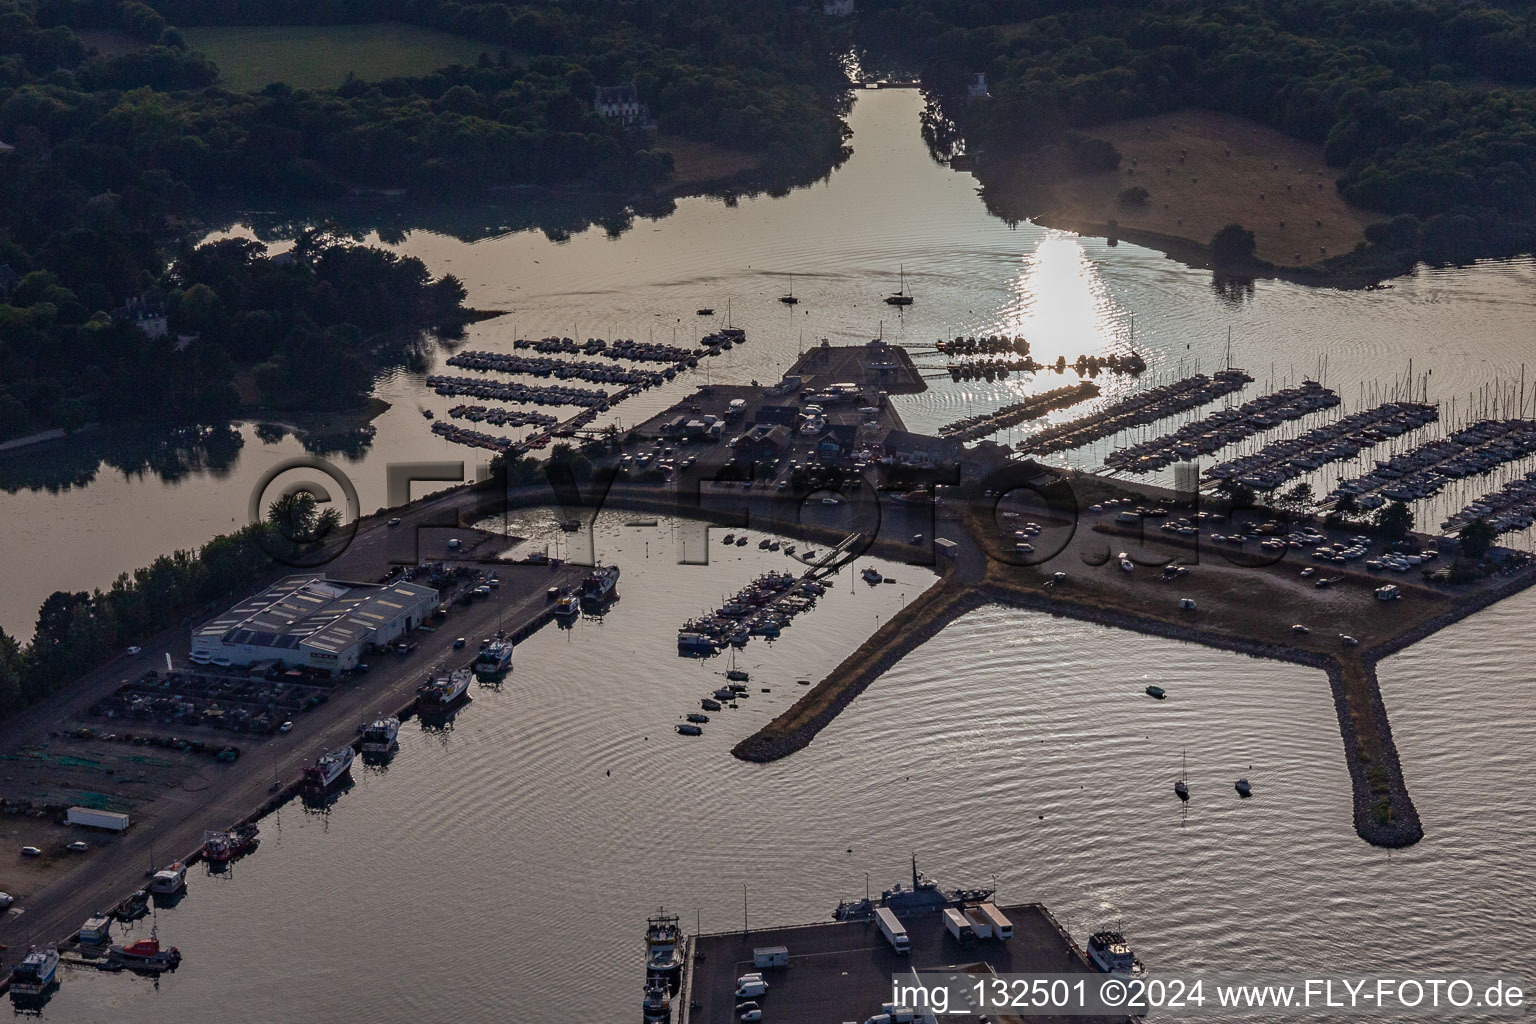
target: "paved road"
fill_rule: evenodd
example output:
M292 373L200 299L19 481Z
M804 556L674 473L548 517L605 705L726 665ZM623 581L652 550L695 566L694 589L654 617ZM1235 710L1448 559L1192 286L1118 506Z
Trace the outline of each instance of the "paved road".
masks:
M501 624L513 631L541 616L549 608L546 592L551 585L572 585L586 571L580 567L502 566L497 569L504 582L490 600L457 607L436 632L419 634L420 648L406 659L390 654L375 658L372 672L339 686L330 700L297 720L293 733L262 738L241 737L242 757L235 765L210 767L205 774L216 781L209 789L157 800L147 820L38 891L22 895L13 911L0 922L0 941L13 951L70 936L93 911L107 908L144 883L152 852L162 863L196 850L206 827L225 827L253 812L269 798L273 776L290 783L298 777L300 767L323 748L353 742L359 722L404 707L424 673L442 660L467 661L471 650L453 651L454 637L479 638L493 632ZM145 644L141 656L118 659L82 680L78 685L8 722L0 753L43 742L68 719L83 720L86 709L125 681L151 668L163 668L167 651L182 665L190 642L187 629L169 630ZM382 522L365 522L350 550L326 570L337 578L373 581L386 572L390 547L408 538L410 526L453 512L479 500L472 492L458 491L428 499L399 514L405 522L391 529Z

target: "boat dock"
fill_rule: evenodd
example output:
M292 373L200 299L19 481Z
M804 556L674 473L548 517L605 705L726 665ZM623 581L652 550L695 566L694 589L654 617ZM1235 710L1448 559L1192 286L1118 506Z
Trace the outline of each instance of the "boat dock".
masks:
M736 979L749 971L760 971L769 989L760 999L765 1019L784 1022L861 1021L881 1012L882 1004L891 1001L893 978L920 971L986 964L996 973L1088 973L1092 971L1084 953L1042 904L1033 903L1000 907L1013 925L1013 936L1005 941L986 939L962 946L947 931L942 913L901 917L912 945L910 955L897 955L872 919L700 935L689 939L685 958L683 988L678 1000L680 1024L736 1024ZM783 946L789 954L786 966L754 968L754 949ZM1076 1016L1062 1019L1081 1023L1129 1019ZM980 1020L953 1014L942 1017L946 1021ZM1043 1016L1030 1021L1053 1021L1059 1018Z

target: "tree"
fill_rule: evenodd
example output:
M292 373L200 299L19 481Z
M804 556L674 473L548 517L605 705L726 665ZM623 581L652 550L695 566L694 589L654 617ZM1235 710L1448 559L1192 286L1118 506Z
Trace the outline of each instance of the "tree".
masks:
M1246 263L1252 261L1255 251L1255 238L1254 233L1233 222L1222 228L1213 236L1211 243L1212 258L1215 263L1225 265Z
M325 539L341 526L341 512L334 506L322 509L316 495L304 488L282 496L269 504L266 520L284 538L296 544L309 544Z
M1285 507L1298 510L1306 508L1313 501L1314 495L1311 485L1303 480L1288 491L1281 497L1280 501Z
M1458 533L1458 537L1462 551L1468 558L1481 559L1493 545L1498 535L1494 527L1483 518L1479 517L1465 524Z
M1402 501L1394 501L1380 509L1376 517L1376 523L1381 533L1390 541L1400 541L1409 535L1414 525L1414 517L1411 509Z
M1139 185L1129 187L1120 191L1117 198L1120 205L1128 207L1139 207L1146 206L1150 198L1150 192L1145 188Z

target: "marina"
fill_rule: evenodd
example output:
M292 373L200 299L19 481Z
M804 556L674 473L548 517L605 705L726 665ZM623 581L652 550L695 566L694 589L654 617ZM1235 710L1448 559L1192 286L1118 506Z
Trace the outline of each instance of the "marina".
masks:
M671 635L682 610L737 587L744 574L699 586L680 568L642 574L638 540L624 563L626 592L667 597L654 617L630 601L604 626L531 637L505 692L485 691L450 733L407 733L388 780L368 773L327 818L283 810L284 842L262 850L230 885L201 885L173 912L176 940L198 959L151 994L103 976L70 977L50 1008L67 1019L186 1020L206 1011L204 983L263 1018L387 1013L420 997L412 955L376 938L409 913L426 943L454 944L461 923L486 919L468 895L485 884L479 867L512 852L540 884L510 895L504 912L529 919L558 914L589 926L580 948L559 941L529 952L524 982L475 949L444 966L437 1012L466 1019L502 1012L630 1016L634 1012L634 929L610 928L615 905L639 919L659 878L677 879L664 896L688 917L702 901L709 932L735 927L731 897L698 898L729 869L751 877L754 919L813 920L826 910L801 884L807 873L859 887L844 847L871 858L874 815L894 834L930 836L977 878L997 869L1006 889L1044 900L1080 937L1118 917L1159 964L1242 962L1259 941L1282 967L1298 970L1366 941L1402 965L1448 970L1491 945L1520 946L1507 909L1524 905L1511 822L1477 811L1489 787L1509 795L1516 819L1527 797L1506 745L1528 745L1507 640L1530 609L1523 594L1383 663L1381 684L1428 838L1390 864L1350 830L1351 784L1339 771L1340 737L1322 672L1139 635L1133 641L1148 660L1180 666L1175 696L1157 704L1115 679L1151 716L1124 710L1112 697L1102 666L1124 658L1126 633L1030 610L978 608L963 628L936 636L850 706L827 739L776 765L743 765L722 756L717 735L651 752L676 710L706 688L705 673L681 675ZM1040 273L1076 245L1104 287L1104 344L1123 342L1121 308L1140 306L1155 329L1141 333L1154 374L1171 374L1185 339L1216 333L1225 317L1250 323L1258 344L1298 350L1297 363L1333 346L1336 376L1374 373L1385 345L1451 344L1435 378L1465 376L1460 339L1477 339L1476 358L1517 366L1530 332L1506 314L1522 306L1529 272L1517 263L1432 271L1378 295L1303 293L1269 281L1237 312L1212 300L1208 279L1134 247L1057 236L1027 223L993 232L956 214L977 204L965 178L952 201L936 200L932 238L954 229L978 255L926 274L919 307L960 323L981 287L1046 293ZM606 301L582 290L601 272L619 303L649 309L701 270L634 231L612 240L598 230L557 247L523 234L465 244L416 232L410 244L454 267L496 266L471 286L500 300L507 267L528 265L529 305L557 324ZM190 499L147 517L133 499L160 484L123 484L106 471L94 489L48 495L60 534L17 538L59 564L74 552L97 568L48 585L89 588L230 519L222 505L200 520ZM367 508L383 505L383 457L456 458L463 454L422 428L419 376L382 383L398 410L381 421L379 455L355 474ZM768 682L815 677L873 625L825 603L794 627L822 639L772 645ZM341 914L356 922L358 940L336 954L335 982L286 976L280 955ZM116 504L181 535L145 533L150 549L96 557L87 518L70 510ZM919 432L1018 396L943 389L899 404L902 417ZM996 313L977 307L976 330L1025 328L1050 357L1093 349L1029 321L1049 314L1027 304ZM642 811L658 783L679 794L678 835L719 835L708 851L685 840L646 845L653 832ZM884 264L899 241L855 231L806 262L840 274L875 250ZM1084 757L1122 769L1133 792L1171 814L1133 812L1123 794L1078 793ZM743 210L847 200L844 176L869 188L864 154L821 189L741 201ZM1205 783L1183 829L1168 793L1168 754L1191 736L1190 771ZM613 721L611 657L617 647L636 652L624 684L655 712L645 724ZM753 331L764 344L734 369L734 381L777 378L797 339ZM761 827L718 828L720 787L754 791ZM1010 823L986 854L958 840L968 819L1004 813ZM461 812L482 816L453 857L425 839ZM923 734L932 721L977 731L962 769L954 766L953 729L944 743ZM857 343L874 331L865 314L833 314L825 333ZM267 445L246 431L246 465L303 452L295 440ZM261 921L270 941L254 951L227 934L231 918ZM393 706L367 696L337 720L345 733ZM684 295L688 311L746 279L739 270L718 267L723 283ZM788 242L822 241L813 223L839 224L834 206L817 206ZM1255 782L1254 814L1244 818L1226 786L1243 771ZM1208 880L1198 915L1171 897L1191 874ZM1118 837L1087 878L1080 871L1081 851L1107 832ZM617 850L592 873L563 854L574 846ZM578 886L602 886L601 907L572 910L563 896ZM345 686L297 722L302 732L352 696ZM350 884L365 864L378 901L357 900ZM495 323L471 329L477 347L508 341ZM453 883L418 893L426 861ZM161 756L164 748L93 742L95 749ZM41 595L22 594L17 622L28 628ZM1020 708L1015 683L1022 672L1041 680ZM493 632L454 622L438 639ZM698 232L707 217L683 202L680 215ZM503 785L508 761L523 775L519 792ZM251 475L235 472L227 485L243 499ZM26 493L8 496L17 521L28 514ZM1442 935L1449 918L1468 922L1467 935ZM1452 700L1441 680L1470 676ZM661 283L618 269L622 256ZM607 524L604 542L625 544L622 530ZM594 1010L594 986L616 994ZM1207 927L1213 913L1230 924L1217 935ZM304 734L304 758L325 745ZM257 980L284 975L282 993ZM786 239L769 223L763 244ZM257 762L242 740L242 770Z
M1199 406L1239 390L1253 380L1246 372L1228 367L1212 375L1198 374L1173 382L1150 387L1113 402L1097 411L1070 421L1045 427L1016 445L1015 450L1022 454L1047 454L1085 446L1133 426L1149 424Z
M1204 476L1210 480L1235 480L1258 490L1268 491L1328 464L1346 461L1390 438L1397 437L1439 420L1437 406L1413 402L1390 402L1341 417L1333 422L1312 428L1297 437L1272 441L1254 454L1218 463L1206 470Z
M1103 461L1110 470L1145 473L1161 469L1177 461L1186 461L1210 454L1286 422L1339 405L1339 395L1310 379L1298 387L1286 389L1253 399L1234 409L1219 410L1161 437L1111 452Z

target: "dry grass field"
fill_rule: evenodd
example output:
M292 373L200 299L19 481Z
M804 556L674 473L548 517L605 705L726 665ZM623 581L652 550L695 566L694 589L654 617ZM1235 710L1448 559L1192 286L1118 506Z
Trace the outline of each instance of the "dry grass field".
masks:
M1346 204L1333 183L1338 170L1325 167L1321 148L1241 118L1204 111L1188 110L1098 126L1083 133L1112 142L1123 155L1120 171L1084 176L1057 185L1039 220L1049 225L1101 235L1108 220L1117 220L1122 232L1147 232L1206 245L1220 228L1236 221L1255 233L1258 257L1282 267L1306 266L1352 250L1363 238L1364 227L1382 217ZM1151 194L1145 206L1128 206L1118 201L1119 192L1137 185Z
M756 156L706 143L668 135L656 135L654 149L671 151L674 161L673 181L682 184L702 184L726 180L757 170L761 161Z

